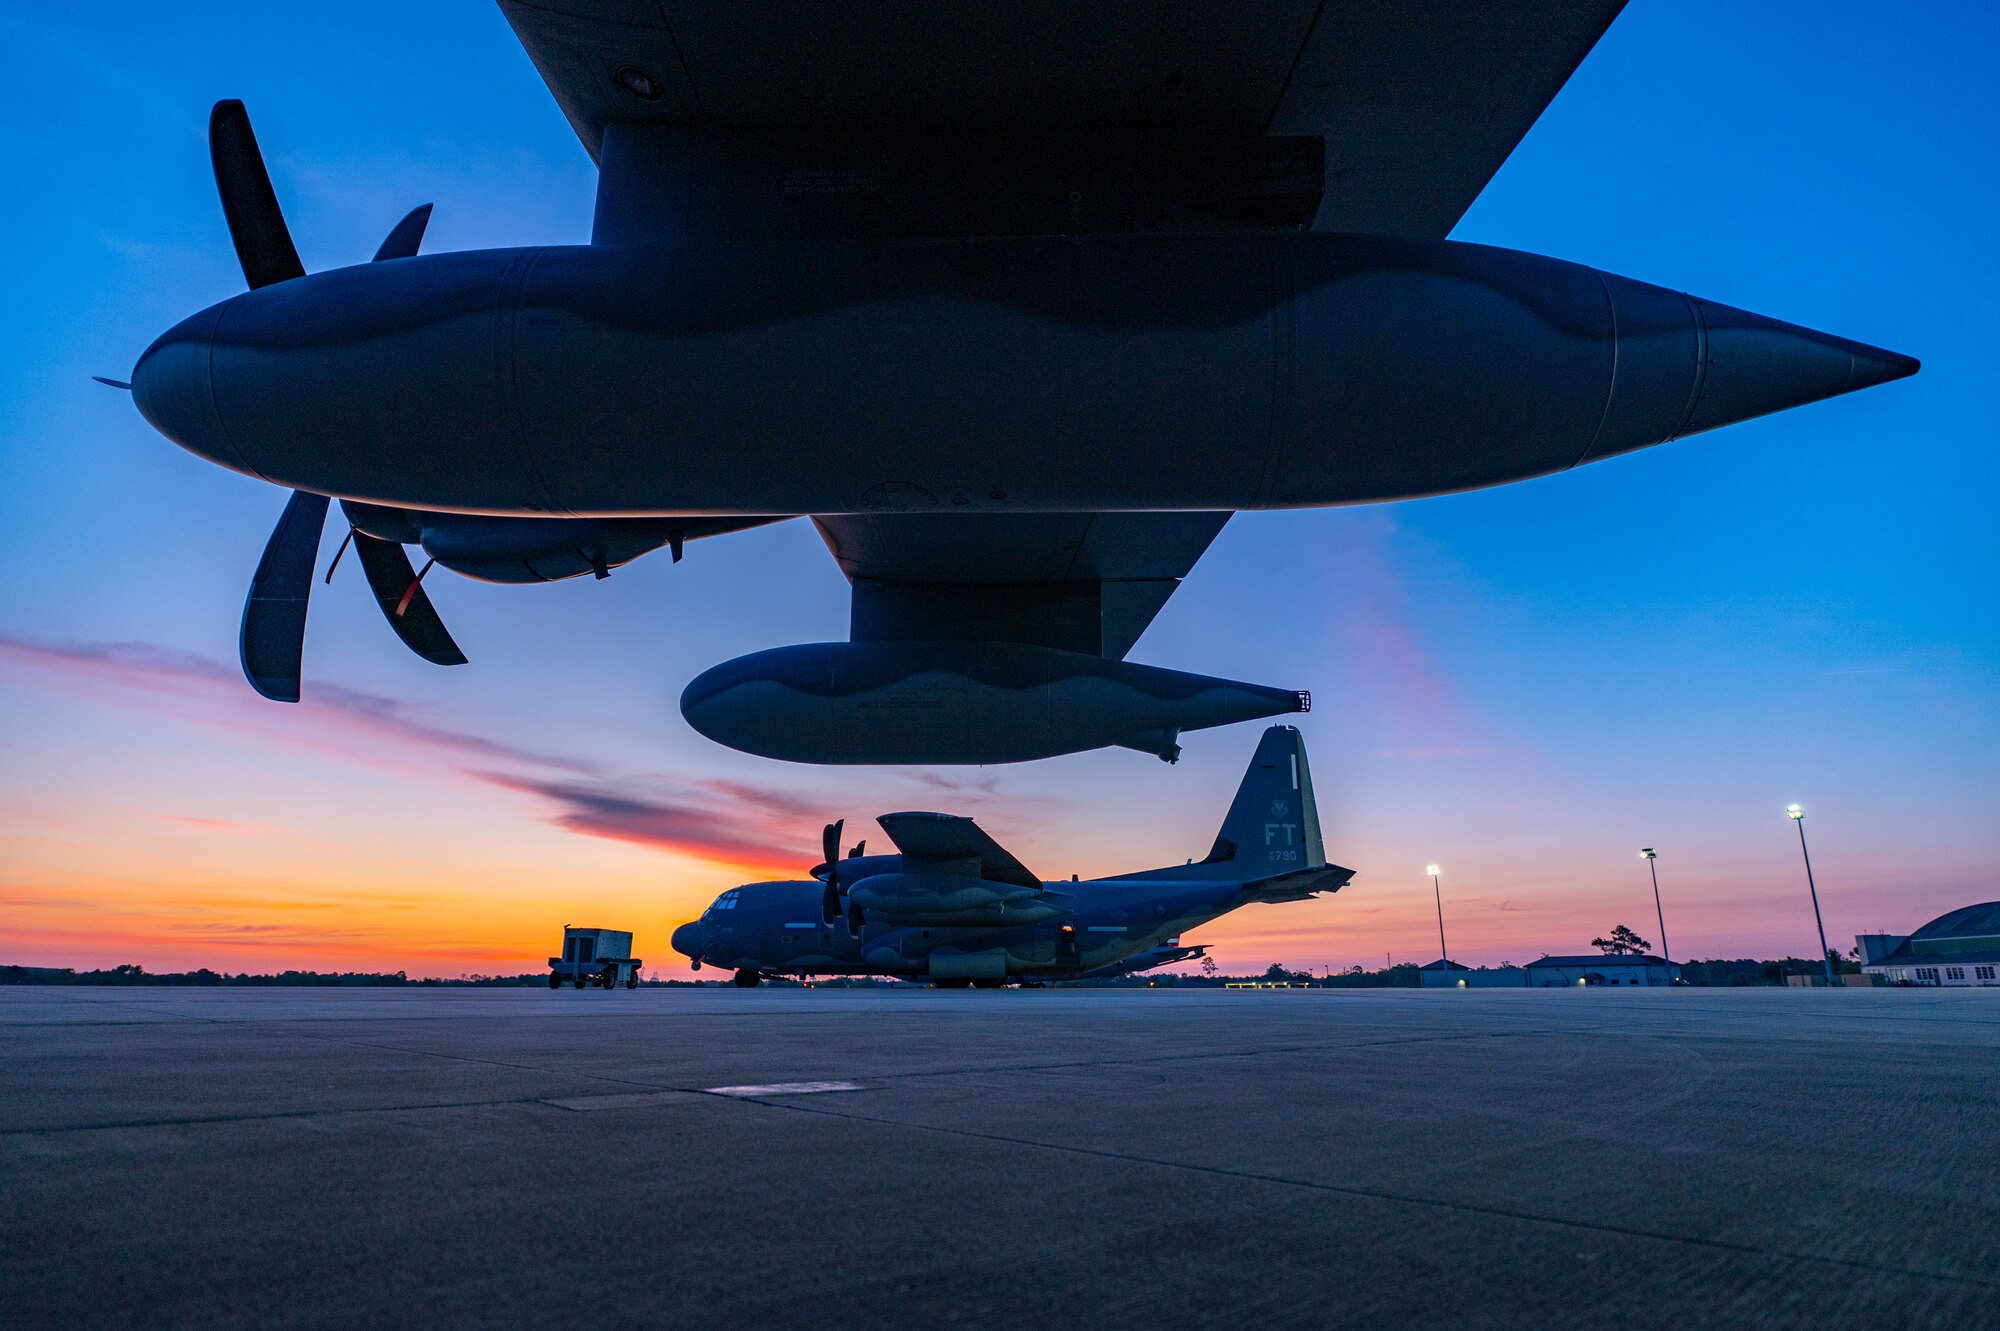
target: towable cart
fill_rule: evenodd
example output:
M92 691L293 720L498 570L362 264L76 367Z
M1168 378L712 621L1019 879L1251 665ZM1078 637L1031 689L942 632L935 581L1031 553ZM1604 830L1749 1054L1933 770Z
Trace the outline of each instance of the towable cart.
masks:
M567 977L578 990L591 981L608 991L622 982L627 989L636 987L642 961L631 956L633 934L629 932L606 929L573 927L565 925L562 956L549 958L551 990L560 988Z

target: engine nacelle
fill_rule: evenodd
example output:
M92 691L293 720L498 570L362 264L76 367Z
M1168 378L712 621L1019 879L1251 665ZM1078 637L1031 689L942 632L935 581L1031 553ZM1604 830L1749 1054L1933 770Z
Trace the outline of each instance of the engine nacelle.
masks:
M421 535L422 548L443 567L468 578L492 583L515 584L553 581L591 574L607 577L610 570L669 543L677 529L672 519L581 519L486 517L437 514L426 516Z
M418 545L441 566L470 579L499 584L533 584L589 575L607 576L611 570L662 547L689 541L770 524L779 518L713 518L693 517L619 518L509 517L455 514L343 501L343 511L356 529L385 540Z
M887 873L864 878L848 891L850 899L873 916L900 921L920 917L927 921L975 913L990 913L1003 904L1032 900L1040 894L1034 889L1019 885L945 874Z

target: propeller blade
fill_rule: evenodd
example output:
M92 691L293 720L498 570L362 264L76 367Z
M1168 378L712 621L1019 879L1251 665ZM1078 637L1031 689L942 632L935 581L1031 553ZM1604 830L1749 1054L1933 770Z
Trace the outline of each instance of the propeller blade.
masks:
M419 582L402 544L355 531L353 548L386 619L403 643L423 659L442 666L462 665L467 662Z
M101 384L117 389L131 391L132 385L128 382L102 376L92 375L93 380Z
M822 847L826 869L825 888L822 905L824 923L831 923L839 916L841 909L841 896L838 883L839 844L844 823L844 818L823 827Z
M298 702L300 693L303 640L313 571L328 503L326 496L295 490L273 530L254 575L243 613L239 636L239 656L246 677L258 694L275 701Z
M210 115L209 140L214 175L229 231L247 284L254 289L303 276L304 270L281 211L244 105L236 99L217 102Z
M427 203L416 208L399 221L384 240L373 257L373 262L412 257L418 253L434 205Z

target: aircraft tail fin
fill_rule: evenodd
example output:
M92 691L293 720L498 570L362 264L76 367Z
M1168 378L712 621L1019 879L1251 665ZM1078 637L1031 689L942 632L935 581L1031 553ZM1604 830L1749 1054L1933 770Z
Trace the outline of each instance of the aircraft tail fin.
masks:
M1271 725L1263 735L1208 856L1190 865L1160 872L1179 878L1207 878L1248 882L1327 867L1327 863L1308 762L1300 730L1288 725Z

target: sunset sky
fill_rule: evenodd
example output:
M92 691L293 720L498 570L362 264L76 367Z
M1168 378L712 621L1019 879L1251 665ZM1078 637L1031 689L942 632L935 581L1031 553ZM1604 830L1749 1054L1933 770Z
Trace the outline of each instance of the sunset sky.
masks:
M1259 734L1255 725L1190 734L1177 767L1122 749L991 769L820 769L722 750L686 727L676 699L693 674L743 651L846 636L847 588L810 525L796 521L640 561L608 580L502 589L435 574L426 585L473 664L441 671L395 643L351 562L312 602L304 704L287 708L252 695L234 661L242 595L285 494L182 453L90 375L121 377L160 330L243 286L211 183L203 132L214 99L246 99L308 270L361 262L408 207L436 202L426 251L586 240L595 170L491 3L58 7L0 0L0 242L0 495L0 963L511 972L539 968L566 921L632 929L655 974L686 975L666 936L725 886L813 865L821 822L918 807L971 814L1045 878L1175 863L1205 850ZM1428 862L1440 863L1452 956L1475 965L1578 950L1621 921L1659 942L1640 845L1656 845L1675 957L1811 955L1816 937L1787 802L1803 802L1830 940L1912 928L1950 907L2000 897L1992 847L2000 822L2000 407L2000 172L2000 20L1988 3L1634 1L1454 235L1566 258L1922 357L1917 378L1524 485L1401 505L1236 517L1132 654L1134 660L1313 691L1306 730L1331 858L1359 871L1348 890L1304 905L1250 908L1200 932L1226 970L1436 958Z

